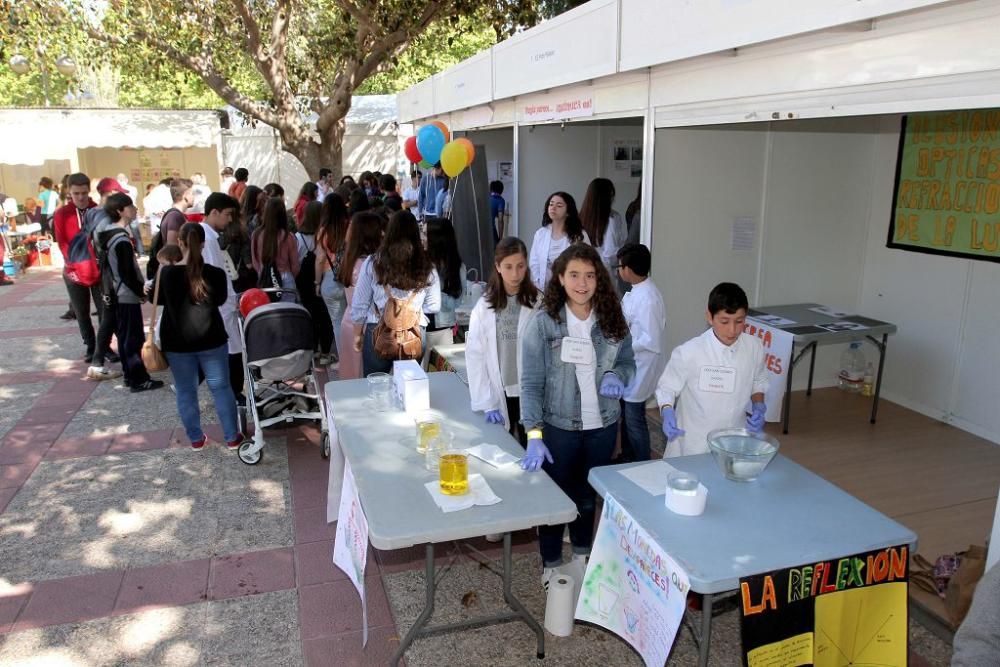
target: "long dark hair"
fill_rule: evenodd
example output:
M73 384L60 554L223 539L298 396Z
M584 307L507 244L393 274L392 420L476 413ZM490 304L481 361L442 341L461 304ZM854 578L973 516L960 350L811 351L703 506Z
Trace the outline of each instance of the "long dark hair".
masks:
M185 272L189 287L190 298L193 303L202 303L208 299L208 285L203 276L204 264L202 252L205 241L205 231L199 223L187 222L181 228L178 235L179 242L187 251L187 257L185 265Z
M426 219L427 253L438 272L442 292L458 299L462 293L462 282L461 278L462 264L454 228L450 220L437 217Z
M319 190L318 185L314 182L310 181L306 181L300 189L298 198L310 201L317 199Z
M421 243L419 227L414 216L407 211L398 211L390 217L387 229L374 261L374 270L376 281L380 284L407 291L421 290L428 285L430 274L434 267Z
M361 212L353 216L351 220L344 257L337 279L345 288L351 286L353 282L353 270L357 260L373 254L378 250L382 237L382 217L372 212Z
M528 261L528 251L523 241L517 237L509 236L500 240L495 248L494 261L494 269L488 280L485 297L491 308L495 311L500 311L506 308L508 295L504 286L502 277L497 268L504 259L513 255L519 254L524 257L525 265L525 275L520 285L516 299L524 307L533 307L539 296L539 292L532 281Z
M580 209L580 217L582 225L594 246L599 247L603 244L604 237L609 223L615 191L613 183L608 179L599 177L592 180L589 184Z
M353 189L350 195L349 202L350 214L354 214L368 210L371 208L371 204L367 195L362 188Z
M316 234L321 222L323 208L324 204L316 200L311 200L306 206L304 210L303 219L298 231L305 235L312 235Z
M350 215L343 199L337 193L329 193L323 200L319 226L316 232L326 254L332 256L341 250L345 244L350 221Z
M640 212L641 206L641 181L637 188L636 196L628 206L626 210L625 217L627 224L631 227L635 216Z
M569 193L558 191L551 194L546 200L543 212L542 223L542 227L550 225L552 221L548 214L548 207L550 202L553 197L558 196L565 202L567 210L567 215L564 226L567 235L571 243L580 243L583 239L583 229L577 208L575 200Z
M278 241L287 233L288 223L287 211L283 200L275 197L268 199L265 206L259 233L262 234L260 256L261 264L267 264L274 261L278 253Z
M257 186L253 185L248 185L242 195L240 216L244 225L248 227L252 218L257 214L258 199L263 190Z
M544 306L546 313L557 322L561 321L562 310L566 303L566 292L559 278L564 275L570 262L574 260L580 260L593 266L597 279L596 289L592 299L592 304L599 328L605 337L612 341L619 341L625 338L629 330L609 274L595 248L586 244L573 244L559 255L552 267L552 276L545 288L544 297Z

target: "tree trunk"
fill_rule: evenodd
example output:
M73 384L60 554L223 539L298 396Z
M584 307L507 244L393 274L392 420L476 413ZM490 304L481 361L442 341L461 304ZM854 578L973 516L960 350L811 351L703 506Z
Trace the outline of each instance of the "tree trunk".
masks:
M346 122L342 118L330 124L326 131L320 133L321 144L310 139L303 141L289 141L282 135L283 149L292 154L299 159L311 179L318 180L320 168L328 168L333 172L335 182L339 182L343 172L343 140L346 128Z

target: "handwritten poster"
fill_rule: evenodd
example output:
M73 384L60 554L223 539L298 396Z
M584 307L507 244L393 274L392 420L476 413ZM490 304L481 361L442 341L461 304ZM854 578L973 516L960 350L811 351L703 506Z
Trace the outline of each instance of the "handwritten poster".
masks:
M620 636L639 652L648 667L662 667L665 663L683 618L689 586L688 575L651 539L649 535L612 496L607 495L574 617L597 624Z
M827 667L846 665L879 665L883 667L904 667L907 663L907 621L908 546L902 545L740 579L741 617L744 663L748 667L796 667L800 665Z
M352 471L349 464L345 461L341 499L336 529L333 556L333 563L346 573L357 589L361 599L363 622L363 647L367 642L368 633L367 612L364 579L368 549L368 524L361 505Z
M765 352L765 362L770 378L765 400L767 406L766 421L771 422L781 421L781 410L787 382L787 376L791 363L794 335L781 329L775 323L756 317L747 317L744 327L744 332L761 339ZM795 323L785 319L790 325ZM764 318L768 317L765 313Z
M995 261L1000 261L1000 109L981 109L904 115L901 131L893 203L887 246L921 252Z

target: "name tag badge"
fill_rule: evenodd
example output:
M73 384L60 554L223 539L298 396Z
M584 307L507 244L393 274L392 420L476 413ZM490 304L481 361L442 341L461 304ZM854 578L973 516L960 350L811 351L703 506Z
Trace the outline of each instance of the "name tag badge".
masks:
M577 338L567 336L562 339L561 352L561 361L565 363L580 364L589 364L593 362L594 358L594 352L592 340L585 338Z
M699 381L699 390L704 392L715 393L724 393L729 394L735 392L736 376L736 369L731 367L702 366Z

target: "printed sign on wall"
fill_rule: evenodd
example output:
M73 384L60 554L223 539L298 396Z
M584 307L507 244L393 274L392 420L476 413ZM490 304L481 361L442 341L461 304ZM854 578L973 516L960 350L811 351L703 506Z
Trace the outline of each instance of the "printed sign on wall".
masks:
M740 579L741 618L744 664L748 667L795 667L802 665L829 667L848 665L878 665L886 667L904 667L907 663L908 629L907 608L908 546L903 545L748 577Z
M619 635L639 652L648 667L662 667L665 663L683 618L690 583L687 575L609 493L604 500L604 506L574 617L597 624Z
M921 252L995 261L1000 261L1000 108L904 115L901 131L893 203L887 246Z

